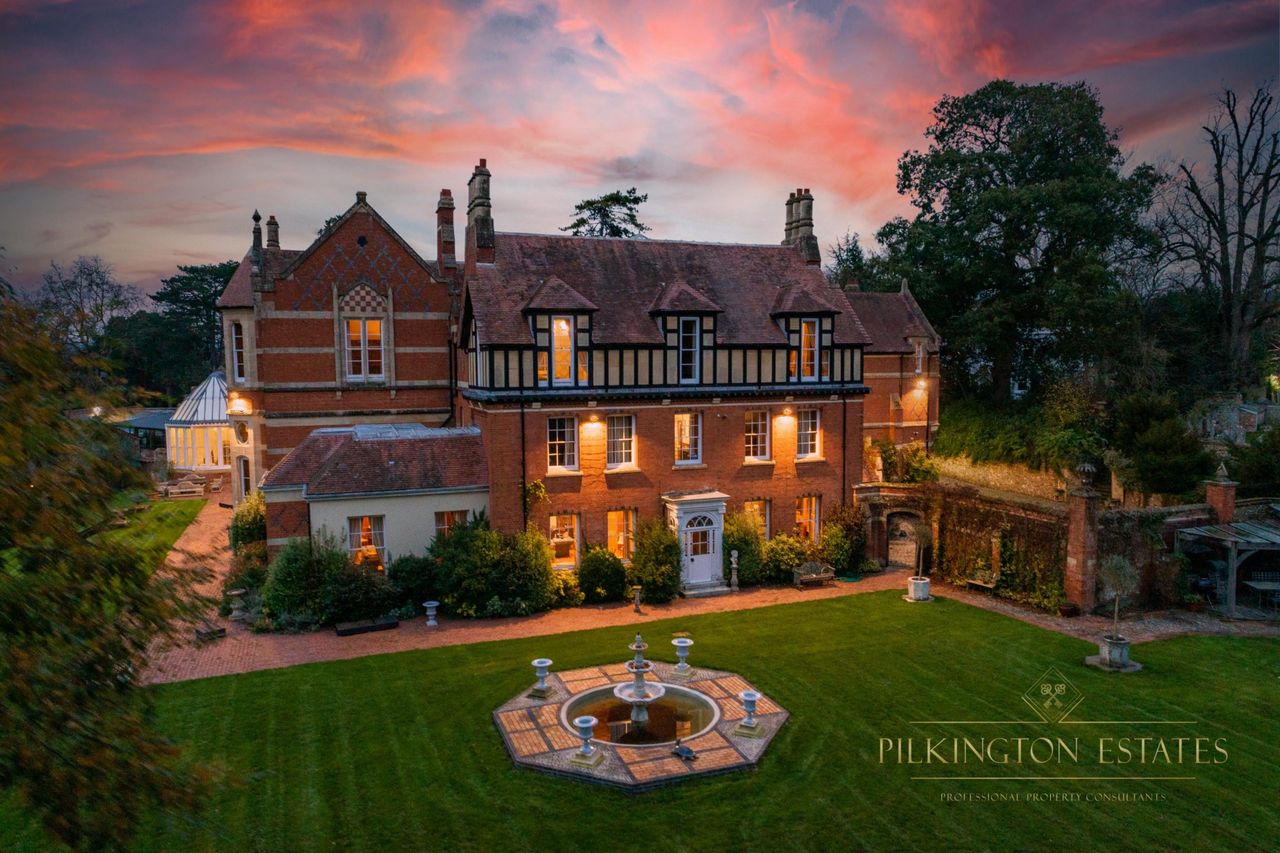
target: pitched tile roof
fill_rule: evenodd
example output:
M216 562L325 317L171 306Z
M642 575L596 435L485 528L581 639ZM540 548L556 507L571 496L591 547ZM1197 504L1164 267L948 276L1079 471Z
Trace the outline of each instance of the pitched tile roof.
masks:
M897 292L869 292L851 291L846 294L847 300L861 319L870 341L863 350L868 353L914 353L914 347L908 339L914 337L923 337L927 339L926 346L929 352L938 352L940 339L910 293L906 290Z
M252 248L240 263L216 304L220 308L253 307L252 270ZM298 250L269 249L264 247L263 252L264 273L268 280L276 278L302 253Z
M262 487L267 490L302 486L307 499L338 496L480 488L488 485L487 462L479 428L432 429L418 424L394 424L319 429L314 431L267 474Z
M664 287L678 281L693 292L691 296L677 295L681 302L707 303L723 309L717 324L719 344L786 344L786 339L770 314L782 290L796 288L836 311L835 332L839 343L860 344L869 340L840 289L829 284L817 265L807 265L800 251L789 246L701 243L680 241L612 239L514 233L498 233L495 263L477 265L467 284L470 303L482 342L502 344L528 344L533 341L523 309L536 290L553 275L600 309L593 315L593 339L602 343L664 345L650 311L660 302Z

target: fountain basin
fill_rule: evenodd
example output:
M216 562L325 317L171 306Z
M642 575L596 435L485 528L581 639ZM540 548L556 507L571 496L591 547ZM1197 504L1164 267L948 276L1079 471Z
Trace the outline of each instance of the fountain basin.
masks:
M577 717L592 716L598 720L592 739L599 742L639 746L661 746L674 744L677 739L683 740L696 737L712 729L721 720L720 708L714 700L699 691L677 685L649 682L647 686L654 698L645 703L648 718L642 726L633 722L633 703L615 695L615 686L605 686L585 691L564 704L560 712L561 723L571 732L577 732L571 722ZM629 692L632 685L616 685Z

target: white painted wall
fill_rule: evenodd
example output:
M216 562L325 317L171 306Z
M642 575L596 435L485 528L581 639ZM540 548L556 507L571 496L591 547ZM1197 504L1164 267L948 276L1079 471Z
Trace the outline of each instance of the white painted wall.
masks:
M316 534L326 527L345 548L347 544L348 518L367 515L384 517L384 543L387 562L408 554L422 555L435 536L435 512L451 510L488 511L488 490L456 493L312 500L310 504L312 532Z

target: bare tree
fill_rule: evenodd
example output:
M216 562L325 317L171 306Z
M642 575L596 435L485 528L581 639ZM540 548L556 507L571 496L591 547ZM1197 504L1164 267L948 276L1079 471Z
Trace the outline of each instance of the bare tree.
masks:
M1259 87L1246 108L1231 89L1224 90L1209 124L1203 127L1213 158L1209 166L1183 162L1177 169L1179 191L1167 222L1167 248L1177 261L1189 265L1200 285L1214 295L1218 305L1223 345L1232 383L1241 388L1257 381L1257 370L1250 357L1255 334L1273 317L1280 316L1280 196L1280 133L1270 86Z
M109 357L110 346L106 334L107 325L112 318L131 314L139 305L140 295L137 289L116 279L110 266L97 256L87 257L81 256L67 270L52 261L43 278L43 285L35 299L35 305L45 329L66 355L94 352Z

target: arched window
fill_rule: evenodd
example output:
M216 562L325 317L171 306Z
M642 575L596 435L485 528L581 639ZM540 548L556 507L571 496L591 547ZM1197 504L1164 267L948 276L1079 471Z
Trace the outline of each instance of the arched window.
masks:
M686 551L688 556L693 557L709 555L714 553L714 535L715 523L713 519L705 515L697 515L686 522Z

